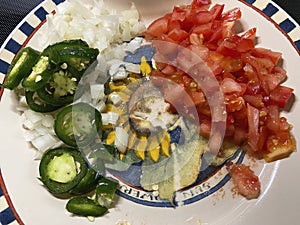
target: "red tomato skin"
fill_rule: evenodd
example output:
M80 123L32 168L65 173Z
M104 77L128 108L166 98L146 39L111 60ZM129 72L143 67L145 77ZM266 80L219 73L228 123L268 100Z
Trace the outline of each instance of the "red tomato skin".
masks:
M241 18L242 14L239 8L234 8L230 10L222 15L222 20L227 22L234 21L235 21Z
M214 20L219 19L221 19L223 11L225 6L224 4L220 5L221 4L217 4L213 6L210 11L212 13L213 17L212 19Z
M270 93L270 101L271 103L276 105L280 107L280 108L284 108L287 104L289 100L293 94L293 89L285 86L280 86L282 85L278 86Z
M161 17L163 18L159 18L151 23L147 29L147 33L148 33L154 36L154 37L158 37L162 35L160 34L164 34L168 32L168 19L165 17Z
M252 55L256 57L260 57L263 58L267 57L268 58L276 65L277 65L279 61L282 57L282 53L278 52L275 52L271 50L263 48L254 48L251 52Z
M170 31L169 30L168 37L171 39L176 42L180 42L187 38L188 36L189 38L189 34L185 31L180 29L175 28L173 29Z

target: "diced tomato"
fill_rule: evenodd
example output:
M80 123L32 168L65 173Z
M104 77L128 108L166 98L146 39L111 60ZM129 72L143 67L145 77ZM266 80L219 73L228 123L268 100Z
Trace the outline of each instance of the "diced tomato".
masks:
M279 124L280 120L279 115L279 108L276 106L268 106L267 109L267 116L266 125L269 130L273 132L275 132L279 130Z
M288 156L293 152L296 150L296 145L294 137L288 132L282 132L269 136L266 143L267 153L265 153L264 158L267 162L269 162L284 158Z
M242 53L245 52L252 50L254 48L254 44L253 40L249 39L238 38L240 39L236 41L237 43L236 47L238 51Z
M239 57L240 55L240 53L237 48L236 43L232 42L228 40L224 40L221 44L220 43L217 49L217 52L225 56L234 57Z
M200 11L200 12L193 16L192 20L193 20L196 26L197 26L209 23L212 21L213 17L212 13L208 11Z
M285 80L287 76L286 72L283 68L276 66L273 69L272 74L269 74L271 75L265 77L266 81L268 84L270 90L272 90L274 89L281 83Z
M169 21L168 24L168 31L170 31L174 29L182 29L181 26L181 22L179 21Z
M162 35L162 34L166 34L168 31L168 18L164 17L162 17L152 22L147 29L147 33L148 33L156 37L158 37Z
M162 69L162 73L166 74L167 75L172 75L176 73L176 68L174 66L168 65Z
M212 23L205 23L207 24L202 24L198 26L193 27L192 29L192 33L198 34L199 35L203 35L204 39L205 39L209 38L212 33L213 33L212 28Z
M256 36L256 28L253 28L248 30L243 34L240 36L244 39L249 39L253 41L254 43Z
M224 4L220 5L221 4L216 4L211 8L210 12L212 13L213 17L212 19L214 20L219 19L221 18L224 8L225 5Z
M197 106L200 104L205 102L206 101L204 93L201 91L193 91L189 93L190 96L193 102L194 103L190 106L188 104L187 107L192 107Z
M259 179L250 168L250 167L243 164L234 164L232 165L228 165L227 167L231 176L233 183L239 194L243 195L244 196L248 199L253 199L258 197L260 193L260 188L261 188L260 184Z
M286 106L293 93L293 89L280 84L286 79L286 71L277 64L281 59L281 53L255 46L256 34L256 28L252 28L241 34L237 34L235 29L236 21L241 18L241 12L238 7L223 13L225 5L217 4L210 8L211 0L194 0L191 5L175 7L172 12L158 19L151 24L145 33L147 38L152 40L157 53L154 58L156 60L157 70L151 72L152 80L161 90L165 98L171 105L173 111L189 116L195 106L198 113L195 117L200 118L200 134L208 138L210 137L212 111L207 99L203 90L210 92L216 91L208 83L198 85L195 80L188 75L200 62L209 68L220 85L226 107L227 123L225 137L235 143L240 144L244 142L244 148L258 157L264 156L267 161L275 160L295 149L295 144L291 144L293 139L290 133L291 126L285 117L280 117L280 109ZM195 73L198 82L206 78L205 74ZM245 196L256 196L257 190L248 195L246 190ZM162 82L159 78L169 79L171 84L167 82ZM172 61L172 66L165 64L166 60ZM289 143L287 147L284 143ZM242 189L249 190L248 187Z
M291 125L288 123L286 118L285 117L281 117L279 123L279 130L285 132L289 132L290 128L291 130Z
M236 8L232 9L222 15L222 20L227 22L231 21L235 21L241 18L242 14L239 8Z
M256 107L254 108L259 108L259 109L263 107L264 107L263 97L262 94L254 94L252 95L247 94L243 95L244 100L252 106Z
M224 78L221 84L219 85L221 85L221 89L224 94L234 93L238 93L238 94L242 92L242 88L240 84L235 81L234 79L230 78Z
M187 38L188 36L189 38L189 34L185 31L181 29L173 28L175 29L173 29L168 33L168 37L176 42L180 42Z
M259 75L267 74L271 72L272 72L273 69L275 65L274 64L270 59L266 58L261 58L255 57L249 54L243 54L241 58L242 58L243 62L246 63L250 64L256 71Z
M231 72L229 73L237 72L241 70L243 65L241 60L240 58L224 57L220 62L221 65L225 72Z
M172 16L171 17L171 21L176 21L181 22L185 20L187 15L187 11L183 8L181 7L175 6L173 10Z
M251 54L256 57L265 58L269 58L276 66L277 64L281 58L282 57L282 53L278 52L275 52L269 49L261 48L254 48L253 50L252 48Z
M243 98L241 97L236 97L232 98L232 97L230 98L224 98L227 100L225 100L227 112L234 112L242 110L245 106L245 102Z
M288 87L283 86L279 85L281 86L277 86L274 90L271 91L270 95L270 99L271 103L276 105L282 108L284 108L292 95L293 95L293 89Z
M261 149L258 149L259 131L259 121L260 113L258 109L248 104L247 107L248 128L248 137L247 142L253 151L258 151Z

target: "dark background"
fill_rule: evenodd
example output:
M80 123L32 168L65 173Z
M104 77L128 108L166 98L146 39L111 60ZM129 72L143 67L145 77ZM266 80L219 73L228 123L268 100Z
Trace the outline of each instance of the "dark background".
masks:
M0 0L0 47L7 37L18 23L24 18L26 14L32 10L35 6L39 4L43 0ZM300 0L272 0L276 3L282 8L300 24Z

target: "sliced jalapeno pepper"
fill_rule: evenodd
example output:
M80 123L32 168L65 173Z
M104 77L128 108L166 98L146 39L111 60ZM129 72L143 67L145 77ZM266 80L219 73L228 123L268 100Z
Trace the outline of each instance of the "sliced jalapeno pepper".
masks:
M81 97L84 92L84 87L80 86L76 87L76 88L72 94L67 94L63 96L59 96L55 95L54 91L56 91L49 85L51 84L46 84L45 86L41 88L36 91L39 98L48 103L49 104L56 106L63 106L71 103Z
M24 78L22 82L22 84L24 88L31 91L35 91L43 87L50 79L55 69L55 66L51 61L49 57L42 54L35 65L33 67L31 72L28 77Z
M98 204L93 200L86 197L76 196L78 197L73 197L73 198L69 200L66 206L67 211L74 214L81 216L84 216L89 217L87 216L98 217L104 215L108 210L108 208L104 207L103 207Z
M49 56L54 64L59 65L63 63L67 63L68 65L72 66L78 70L79 71L83 71L94 61L95 61L99 53L99 49L90 48L87 43L79 39L75 40L70 40L64 41L50 45L43 51L43 54Z
M101 115L98 110L86 103L76 103L76 104L68 106L64 108L57 114L54 125L54 129L57 135L64 143L73 147L80 146L80 147L85 146L92 142L95 138L98 133L99 128L102 126L102 119Z
M62 49L59 53L60 60L75 68L79 71L85 71L91 63L95 61L99 53L99 50L97 49L85 47L77 46L70 46L70 47Z
M59 54L60 51L71 46L78 46L85 47L89 47L89 45L84 41L80 39L76 39L72 40L66 40L59 42L53 44L48 46L43 52L43 54L48 56L52 59L51 60L53 63L58 65L62 63Z
M101 177L98 184L96 188L96 199L98 203L102 206L109 208L113 202L114 200L115 193L118 187L118 182L110 178Z
M64 147L48 150L43 156L40 163L39 167L40 179L50 192L54 194L61 194L69 192L73 188L79 183L86 174L88 170L88 167L86 161L78 150Z
M31 109L34 111L43 113L50 112L57 110L61 106L55 106L47 103L40 99L36 93L37 92L27 91L26 90L25 95L26 101L30 109Z
M95 190L96 187L100 178L100 177L94 169L90 168L86 174L82 179L70 192L71 194L75 195L79 195L86 194L94 190Z
M6 88L11 89L11 90L18 86L24 77L26 77L31 73L32 67L35 65L41 53L35 50L30 47L26 47L26 48L21 49L18 53L16 57L11 64L8 69L7 78L3 86Z

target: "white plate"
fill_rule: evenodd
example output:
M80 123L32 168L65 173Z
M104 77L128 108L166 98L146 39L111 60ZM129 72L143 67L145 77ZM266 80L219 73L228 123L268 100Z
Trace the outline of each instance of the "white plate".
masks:
M262 185L262 193L258 199L249 201L239 196L233 196L231 190L233 184L227 181L226 174L219 173L219 181L223 182L215 187L212 183L208 186L204 182L181 194L191 201L190 203L178 208L166 207L149 206L146 196L140 190L126 186L120 193L116 207L103 217L96 219L95 224L114 225L121 221L127 221L134 225L154 225L158 224L167 225L195 225L199 224L206 225L265 225L298 224L298 214L300 198L299 186L300 174L299 153L294 153L288 158L275 163L265 164L259 162L255 164L255 171L259 173ZM54 198L43 188L38 180L38 162L33 160L34 152L29 144L25 142L19 120L19 116L15 109L16 104L11 92L6 89L3 93L0 105L1 119L0 117L1 135L0 160L2 177L0 175L0 223L5 224L53 225L84 224L88 223L86 218L73 217L64 209L66 200ZM299 150L299 141L300 125L297 119L297 113L300 113L298 98L300 90L297 85L300 81L299 75L300 26L271 0L249 0L245 1L229 0L214 0L213 3L224 3L227 9L239 6L243 14L241 22L244 29L257 27L258 45L283 53L283 67L288 71L288 79L284 85L293 87L296 98L295 103L290 112L285 115L294 126L293 132L297 140L297 146ZM16 28L0 49L0 83L2 83L8 66L21 45L28 43L35 47L37 35L42 35L43 22L45 15L53 10L60 0L46 0L32 11ZM144 19L148 22L172 9L175 4L190 2L185 0L169 1L155 1L135 0L136 5ZM115 1L108 1L115 8L128 7L130 1Z

